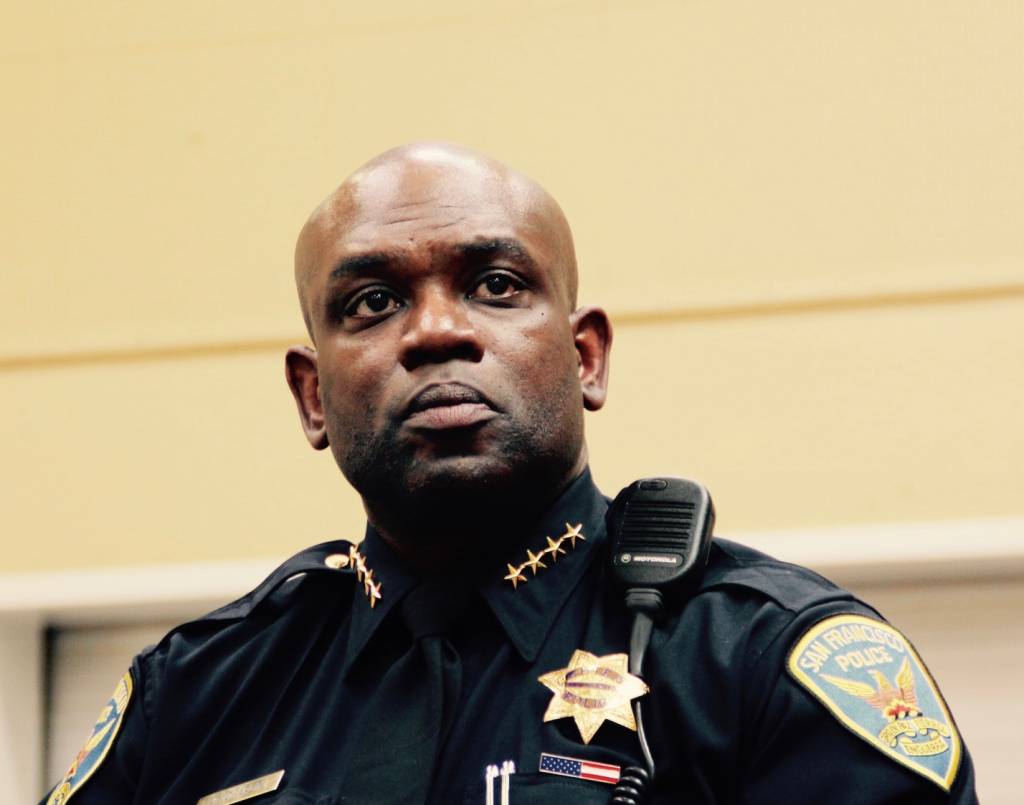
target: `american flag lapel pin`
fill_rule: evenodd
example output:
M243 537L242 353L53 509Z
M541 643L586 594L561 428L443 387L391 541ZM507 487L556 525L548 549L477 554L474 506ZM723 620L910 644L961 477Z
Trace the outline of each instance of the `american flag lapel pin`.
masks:
M591 761L583 759L545 753L540 755L539 772L594 781L614 785L618 783L621 772L621 767L617 765Z

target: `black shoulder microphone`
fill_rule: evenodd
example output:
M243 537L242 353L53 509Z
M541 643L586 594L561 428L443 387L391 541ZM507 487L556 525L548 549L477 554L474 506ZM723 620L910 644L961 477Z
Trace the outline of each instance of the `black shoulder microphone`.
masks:
M614 500L606 516L611 545L610 570L615 581L624 588L626 608L634 614L629 651L629 672L642 678L643 660L650 640L653 623L666 612L665 601L680 603L695 591L700 582L709 554L715 517L714 508L709 492L699 483L679 478L659 477L638 480L622 490ZM643 726L641 702L639 698L632 701L638 736L646 768L631 767L624 770L611 798L612 805L642 805L653 791L655 767Z
M618 583L627 589L644 588L656 590L666 597L681 600L699 584L707 559L715 517L714 507L709 493L701 484L685 479L668 477L640 479L622 490L614 500L606 516L612 546L611 563L612 574Z

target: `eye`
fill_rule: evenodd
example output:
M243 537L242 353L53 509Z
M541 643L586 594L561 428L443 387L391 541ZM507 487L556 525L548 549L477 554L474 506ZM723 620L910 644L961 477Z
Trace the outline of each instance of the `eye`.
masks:
M498 300L507 299L516 295L525 288L525 284L513 275L505 273L491 273L481 278L467 296L472 299L487 300Z
M344 312L346 316L357 318L370 318L390 314L404 305L403 301L392 292L384 288L374 287L363 292L354 297L347 306Z

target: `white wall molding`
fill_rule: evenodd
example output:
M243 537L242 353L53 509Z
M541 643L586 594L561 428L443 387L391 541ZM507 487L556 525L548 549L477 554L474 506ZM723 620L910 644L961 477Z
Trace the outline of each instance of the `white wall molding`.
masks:
M50 625L66 625L99 622L128 622L190 616L225 604L251 590L282 561L282 557L224 562L202 562L183 564L149 565L0 574L0 615L33 616Z
M810 567L842 584L891 583L929 583L939 581L1024 577L1024 516L949 521L874 524L742 533L723 535L784 560ZM256 586L281 560L267 557L229 562L213 562L0 574L0 614L58 625L136 621L189 616L225 604Z
M888 584L926 584L936 582L987 580L1024 577L1024 516L940 521L888 523L743 533L736 534L736 540L783 560L809 567L843 585Z

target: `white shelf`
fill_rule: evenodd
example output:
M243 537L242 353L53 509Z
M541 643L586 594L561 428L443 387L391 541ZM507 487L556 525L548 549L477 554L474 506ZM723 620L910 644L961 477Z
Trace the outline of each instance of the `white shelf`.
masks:
M893 523L792 530L741 533L725 536L779 558L812 568L842 584L907 583L1024 576L1024 517L909 523ZM0 616L60 625L115 621L123 622L189 615L219 606L254 588L285 557L261 558L236 561L0 574Z

